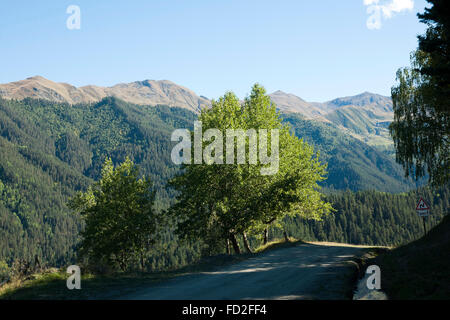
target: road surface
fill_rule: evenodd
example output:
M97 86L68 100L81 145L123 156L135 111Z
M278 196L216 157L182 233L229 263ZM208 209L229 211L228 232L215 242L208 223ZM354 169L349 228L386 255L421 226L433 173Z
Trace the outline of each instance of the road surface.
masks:
M214 299L220 300L247 299L351 299L349 292L354 271L349 261L354 257L363 254L365 246L354 246L330 243L307 243L292 247L273 250L212 272L204 272L178 277L138 291L120 298L121 299L181 300Z

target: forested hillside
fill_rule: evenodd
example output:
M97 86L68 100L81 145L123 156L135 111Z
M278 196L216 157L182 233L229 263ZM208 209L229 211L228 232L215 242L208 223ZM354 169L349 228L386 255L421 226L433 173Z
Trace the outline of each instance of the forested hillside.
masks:
M418 239L424 235L424 230L422 218L418 216L415 209L418 200L421 196L430 203L432 214L426 218L427 230L439 223L444 216L448 214L448 209L450 205L450 189L446 187L433 192L428 188L421 188L407 193L393 194L375 191L343 192L337 192L325 196L336 211L320 221L310 221L298 218L285 220L283 226L289 235L300 239L358 244L391 246L403 244ZM282 237L281 229L273 229L273 236Z
M39 260L52 265L59 265L73 259L74 249L81 226L80 219L67 208L67 200L75 191L84 190L99 176L99 171L106 156L111 156L115 162L123 161L127 155L141 165L142 173L151 175L154 184L158 192L156 204L158 208L167 207L169 200L172 196L164 187L167 179L178 169L170 161L170 142L168 138L175 127L190 127L194 118L194 114L183 109L163 107L136 107L112 98L107 98L96 104L86 105L74 105L53 103L48 101L27 99L21 102L0 99L0 219L2 231L0 235L0 260L12 261L18 259L35 262L36 255Z
M285 122L289 124L296 135L303 138L320 152L321 159L328 163L328 179L322 184L326 187L336 189L347 189L355 191L360 190L375 190L389 192L402 192L415 187L416 183L410 179L405 179L403 175L403 170L392 158L357 139L343 133L334 125L311 120L304 120L300 114L289 113L282 116Z
M159 210L168 207L175 193L166 187L166 182L179 169L170 161L170 134L176 128L191 128L196 115L188 110L163 106L138 106L113 98L106 98L97 103L72 105L28 98L21 101L0 99L0 228L0 259L11 265L17 259L34 262L37 257L40 262L49 265L61 265L73 260L75 247L82 226L79 217L68 210L67 201L76 191L84 190L99 178L99 171L106 156L110 156L114 163L123 162L127 156L141 167L142 174L150 174L157 192L156 206ZM328 178L323 185L328 189L375 190L391 192L399 192L415 186L403 178L400 168L388 157L359 141L339 132L335 127L303 120L297 115L291 114L283 116L298 136L313 144L321 153L321 160L328 162ZM416 221L411 217L409 211L402 211L406 202L394 201L391 208L382 204L388 199L409 199L401 201L414 202L415 195L405 196L376 193L366 193L367 204L356 205L364 195L349 193L330 195L329 201L338 209L335 225L325 223L295 222L298 227L287 226L291 235L305 238L380 244L393 244L411 239L417 230ZM177 244L169 231L157 248L151 268L175 267L198 259L201 247ZM358 232L364 227L354 222L366 219L372 214L374 218L366 232ZM395 223L401 222L403 232L393 227L387 231L384 220ZM389 211L395 212L393 221Z

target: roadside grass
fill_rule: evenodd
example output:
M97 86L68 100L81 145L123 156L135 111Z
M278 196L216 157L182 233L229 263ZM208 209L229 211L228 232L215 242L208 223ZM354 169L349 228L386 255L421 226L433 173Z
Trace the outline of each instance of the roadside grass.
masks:
M382 288L387 294L389 299L398 300L413 300L420 299L433 300L450 299L450 215L446 215L443 219L437 226L432 229L423 237L415 241L391 250L374 258L373 263L379 265L381 269L382 278L381 282Z
M81 278L81 290L68 290L66 286L66 281L69 275L63 270L57 270L33 275L23 280L16 280L3 286L0 290L0 299L12 300L75 300L106 299L113 298L117 295L126 294L128 290L131 290L176 276L174 272L159 273L131 274L120 274L102 275L84 274Z
M256 254L276 249L292 247L306 243L304 241L290 237L289 236L289 240L287 243L284 238L282 239L277 239L275 240L262 245L254 250L255 255Z
M233 264L272 250L299 245L303 243L302 241L290 238L288 243L284 240L275 240L255 249L253 254L245 253L238 255L219 255L203 258L196 263L172 271L168 271L141 273L117 273L109 275L104 275L82 274L81 281L81 290L68 290L66 286L66 282L69 275L62 269L51 269L41 273L31 275L24 279L14 280L0 287L0 299L11 300L79 300L102 299L112 299L117 298L162 281L189 274L214 271L225 266Z

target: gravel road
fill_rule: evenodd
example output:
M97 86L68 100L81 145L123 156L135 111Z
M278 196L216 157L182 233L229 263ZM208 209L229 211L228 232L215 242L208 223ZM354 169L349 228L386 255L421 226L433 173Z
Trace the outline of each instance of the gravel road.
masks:
M352 299L349 289L354 272L350 262L352 258L363 254L366 247L332 243L307 243L292 247L273 250L212 272L205 272L178 277L138 291L120 298L125 299L178 300L215 299L223 300L234 299Z

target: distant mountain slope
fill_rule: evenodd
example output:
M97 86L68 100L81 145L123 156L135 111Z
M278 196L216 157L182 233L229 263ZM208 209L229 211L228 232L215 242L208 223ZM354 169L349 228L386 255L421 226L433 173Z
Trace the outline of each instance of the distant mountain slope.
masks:
M372 106L361 107L351 105L347 106L341 107L325 115L324 117L341 129L356 138L372 146L392 146L393 142L390 136L388 127L392 120L392 113L386 112L381 112L378 110L373 110Z
M40 76L36 76L19 81L4 84L0 84L0 96L7 99L38 98L56 102L66 102L71 104L82 103L95 103L108 96L112 96L127 102L140 105L166 105L172 107L181 107L197 113L201 108L211 105L210 100L170 81L164 80L158 81L148 80L117 84L111 87L104 87L89 85L78 88L66 83L56 83ZM278 90L269 96L281 112L289 112L302 114L306 119L313 119L323 122L329 122L334 124L345 132L370 145L375 146L392 153L392 142L387 127L393 118L392 103L391 98L367 92L354 96L339 98L324 103L308 102L295 95Z
M324 184L327 187L336 189L365 190L375 190L393 192L401 192L416 185L412 180L404 178L403 171L401 167L390 157L355 138L342 132L335 125L318 121L302 119L300 115L293 113L283 114L284 122L288 123L297 136L304 139L315 147L315 150L320 151L321 159L328 163L328 178Z
M293 112L300 113L308 118L315 118L315 117L326 113L327 110L322 109L326 106L320 104L310 103L292 94L288 93L279 90L269 95L271 99L276 105L278 109L283 112Z
M127 102L144 105L164 105L185 108L195 112L199 111L201 107L209 105L210 102L206 98L197 96L193 91L167 80L156 81L152 80L136 81L137 82L118 84L111 87L102 87L89 85L78 88L69 84L53 82L40 76L35 76L20 81L4 84L0 84L0 96L7 99L39 98L57 102L66 102L71 104L80 103L95 103L108 96L113 96L121 99Z
M272 100L282 112L294 112L302 114L307 119L313 119L319 121L332 123L343 131L368 144L383 149L390 149L392 146L392 140L389 134L388 127L393 118L392 102L390 98L367 92L354 96L339 98L323 103L313 103L307 102L292 94L277 91L270 95Z
M383 110L387 112L393 112L392 105L392 100L388 97L368 92L363 93L355 96L351 96L339 98L323 103L330 109L335 109L339 107L346 106L358 106L362 107L371 106L375 107L378 109Z
M334 108L334 110L326 114L324 117L331 122L360 140L374 146L389 146L393 144L388 130L388 126L393 119L393 111L392 100L388 97L365 92L365 93L351 97L338 98L329 102L325 103L329 108Z

